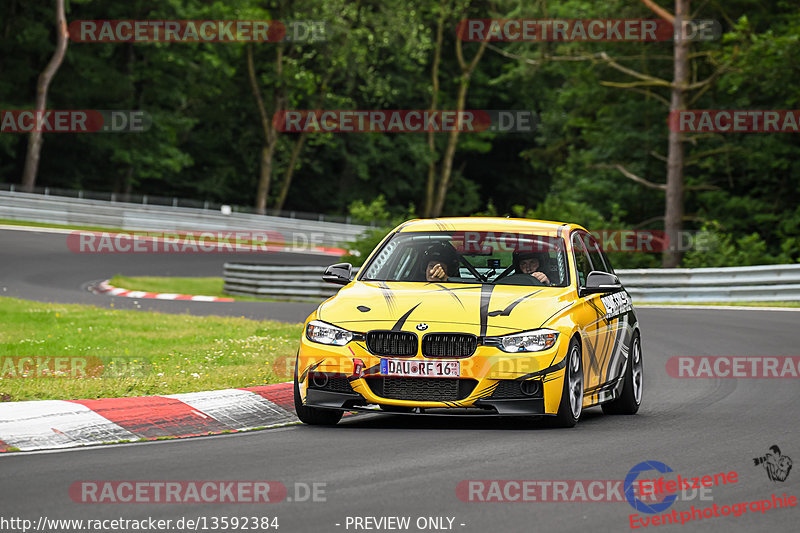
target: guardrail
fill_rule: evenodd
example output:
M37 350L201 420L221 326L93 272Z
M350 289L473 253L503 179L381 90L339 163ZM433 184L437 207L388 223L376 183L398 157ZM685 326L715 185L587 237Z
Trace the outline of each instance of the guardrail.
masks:
M127 230L152 231L274 231L282 234L286 244L301 248L311 245L336 246L355 239L366 230L369 226L351 224L242 213L224 214L220 212L197 208L145 205L4 191L0 191L0 218L67 225L98 226Z
M743 301L800 301L800 264L794 265L771 265L744 267L683 269L632 269L618 270L617 274L635 302L720 302ZM259 265L253 264L226 263L224 267L225 293L291 299L327 298L337 293L340 286L322 282L321 277L324 267Z
M682 269L633 269L617 271L620 279L635 301L707 302L756 301L800 301L800 264L796 265L768 265L741 267Z
M217 211L230 209L234 213L261 214L284 218L296 218L306 220L368 225L372 227L389 225L388 221L371 220L367 221L354 219L350 216L332 215L295 210L278 210L269 208L263 213L258 213L253 206L230 205L208 200L203 201L178 197L168 197L144 194L105 192L77 189L70 189L55 187L35 187L31 190L24 190L19 184L7 183L0 183L0 191L7 191L11 193L22 193L78 199L97 200L115 203L127 203L131 204L194 208Z
M315 266L283 266L229 263L224 264L224 292L234 295L244 295L292 299L327 298L335 294L341 286L328 283L320 280L325 267Z

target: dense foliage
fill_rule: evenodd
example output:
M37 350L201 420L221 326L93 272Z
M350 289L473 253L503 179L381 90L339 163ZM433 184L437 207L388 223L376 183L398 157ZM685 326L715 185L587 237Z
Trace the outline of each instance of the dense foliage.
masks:
M639 0L578 1L350 0L72 0L67 2L67 19L232 19L319 20L327 22L327 41L276 44L184 43L130 44L70 42L64 62L50 86L49 109L145 109L153 118L153 127L144 134L45 134L37 185L185 197L244 205L254 205L265 135L247 69L247 46L252 46L258 90L268 114L280 109L429 109L438 19L444 22L438 109L454 109L461 73L455 50L457 22L464 18L657 18ZM492 43L482 56L469 83L466 109L523 109L535 111L540 121L534 133L468 133L460 136L443 215L508 214L581 222L591 229L610 228L663 229L664 191L632 180L619 171L616 164L654 184L665 182L669 88L630 84L634 80L599 56L603 51L619 65L665 80L672 80L672 43L572 43ZM793 262L800 256L800 133L729 133L686 136L685 228L709 232L713 246L687 251L683 266ZM433 155L425 133L308 134L285 133L277 137L267 207L340 214L391 220L422 212L429 163L443 154L448 136L436 135ZM800 109L800 8L795 1L694 2L695 18L714 18L723 25L722 39L692 44L691 78L713 81L690 95L691 109ZM31 109L37 78L52 54L55 31L53 2L4 0L0 16L0 109ZM28 142L24 135L0 134L0 182L19 183ZM658 254L618 254L619 266L657 266ZM294 148L298 150L291 183L284 187ZM464 55L472 58L480 43L463 43Z

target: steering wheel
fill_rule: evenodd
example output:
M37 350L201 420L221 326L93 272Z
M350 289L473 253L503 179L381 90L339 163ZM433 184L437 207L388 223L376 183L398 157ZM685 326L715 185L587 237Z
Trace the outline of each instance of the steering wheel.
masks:
M494 283L498 284L531 286L545 286L547 285L531 275L522 273L515 273L502 278Z

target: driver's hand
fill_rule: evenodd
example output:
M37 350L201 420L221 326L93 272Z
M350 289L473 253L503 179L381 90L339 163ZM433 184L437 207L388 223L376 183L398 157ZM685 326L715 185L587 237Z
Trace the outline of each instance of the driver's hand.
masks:
M446 272L444 270L441 265L437 264L431 269L430 273L431 277L432 277L441 281L445 281L447 278Z
M550 281L546 275L542 272L534 272L530 274L539 281L547 285L550 285Z

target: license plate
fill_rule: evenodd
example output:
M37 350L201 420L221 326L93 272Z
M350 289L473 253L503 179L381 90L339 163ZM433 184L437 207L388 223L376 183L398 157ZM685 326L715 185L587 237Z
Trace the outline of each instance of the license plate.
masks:
M388 376L429 377L460 377L460 361L419 360L381 359L381 375Z

